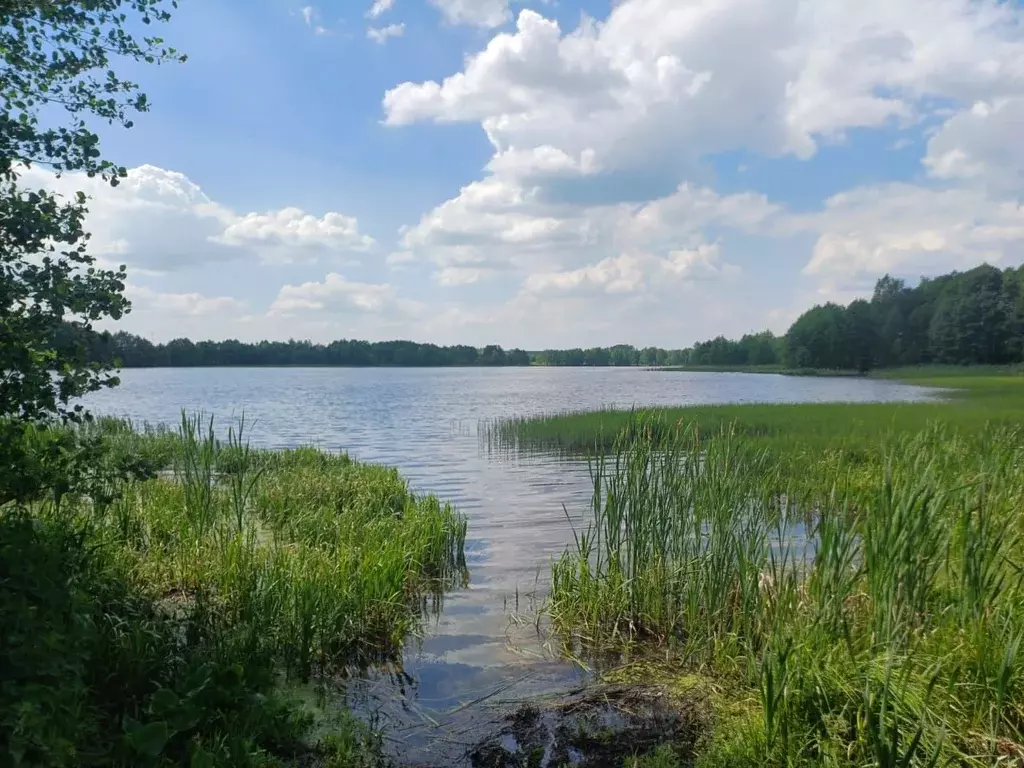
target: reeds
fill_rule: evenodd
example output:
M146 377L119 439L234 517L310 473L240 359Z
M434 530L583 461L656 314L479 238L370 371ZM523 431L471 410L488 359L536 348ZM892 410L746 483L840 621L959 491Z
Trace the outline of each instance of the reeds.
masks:
M111 419L93 427L109 440L111 450L153 455L172 472L141 482L126 481L113 505L94 521L95 536L128 564L151 595L168 597L187 610L199 605L224 643L237 644L239 655L273 656L287 675L303 679L398 656L407 637L418 630L424 597L440 593L464 576L465 518L432 496L415 497L397 471L306 448L274 452L252 449L244 418L228 429L226 442L219 439L212 418L184 415L176 433L137 430Z
M760 764L906 765L985 764L1024 757L1024 604L1020 510L1024 495L1022 435L1016 430L990 426L968 436L946 426L879 438L873 451L837 449L813 462L784 443L766 444L744 432L727 429L710 432L648 416L636 416L608 456L592 459L594 490L590 521L577 529L574 546L554 564L548 610L559 633L574 654L624 649L637 654L658 649L690 667L722 678L738 700L751 701L747 714L719 735L708 761L739 753Z

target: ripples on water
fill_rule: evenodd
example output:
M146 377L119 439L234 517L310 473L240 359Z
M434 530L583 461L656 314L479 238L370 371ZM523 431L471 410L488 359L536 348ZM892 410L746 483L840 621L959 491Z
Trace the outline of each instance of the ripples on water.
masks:
M120 388L94 394L87 401L94 412L126 416L137 422L177 424L182 409L210 413L224 426L243 412L256 422L251 434L253 443L270 449L312 444L331 451L347 451L356 459L398 466L416 491L433 493L457 506L469 519L467 550L470 584L446 597L440 615L428 626L427 636L408 650L405 663L406 694L397 696L393 678L367 679L365 693L380 700L407 754L409 745L422 747L422 760L460 749L449 728L444 744L431 744L424 736L452 718L471 720L474 707L459 708L484 696L491 702L575 685L581 677L574 667L549 658L530 630L509 619L517 604L524 613L531 595L543 596L551 559L562 552L573 537L561 505L576 515L588 510L592 490L586 462L486 454L477 439L478 422L501 417L604 407L757 402L910 401L933 398L935 391L884 381L855 378L788 377L769 375L662 372L627 369L510 368L506 369L392 369L212 368L125 370Z

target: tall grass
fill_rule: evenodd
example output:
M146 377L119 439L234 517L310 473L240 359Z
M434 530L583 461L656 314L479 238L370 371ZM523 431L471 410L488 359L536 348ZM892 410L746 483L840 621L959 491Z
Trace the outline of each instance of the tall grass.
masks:
M144 473L112 474L103 482L117 486L100 500L89 494L94 484L61 492L60 500L0 508L0 530L17 538L0 542L0 588L9 610L0 658L12 663L25 655L10 655L32 631L60 645L84 649L60 681L63 660L42 651L25 662L24 686L2 692L26 700L14 721L0 714L0 736L20 739L17 753L31 764L260 765L293 749L306 717L278 699L278 683L341 675L376 661L398 659L408 637L418 632L428 599L464 579L465 518L433 497L413 495L397 471L306 448L271 452L250 448L244 419L221 441L210 418L184 416L177 430L139 430L111 419L82 427L105 444L104 460L121 467L129 459L145 467ZM178 712L202 668L214 675L204 684L212 699ZM88 667L101 679L115 680L134 668L129 687L95 686L82 678ZM32 596L36 609L13 598L45 580L54 586ZM59 705L63 732L58 739L45 723ZM17 564L21 550L49 552L36 563ZM68 686L68 697L45 693L58 685ZM55 672L43 680L35 673L49 665ZM138 730L121 730L128 717ZM111 589L126 597L111 602Z
M922 431L935 422L945 423L966 434L976 434L990 425L1012 426L1024 421L1024 377L1015 373L936 368L885 372L885 378L897 378L906 382L945 390L942 399L923 402L881 403L749 404L672 407L645 410L658 413L661 419L647 426L652 429L673 429L678 425L692 426L708 434L727 428L769 446L785 445L787 453L813 457L840 444L848 453L856 449L871 451L887 434ZM591 411L575 411L499 419L482 423L479 431L484 448L494 451L529 451L570 454L596 454L610 451L623 432L635 428L637 410L608 408Z
M659 648L684 665L725 680L736 699L752 702L744 716L724 729L705 758L711 766L740 756L751 764L909 765L984 764L1024 758L1024 563L1020 557L1024 451L1018 428L988 427L968 436L947 426L882 437L872 451L839 449L814 464L795 462L782 443L767 445L740 430L706 433L696 427L637 417L608 455L592 460L594 491L590 521L577 529L574 546L554 564L548 609L561 636L575 653L630 648L635 652Z

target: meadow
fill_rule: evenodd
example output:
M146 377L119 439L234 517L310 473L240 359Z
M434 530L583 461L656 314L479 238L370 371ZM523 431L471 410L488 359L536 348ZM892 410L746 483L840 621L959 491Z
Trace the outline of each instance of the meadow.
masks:
M735 406L569 415L492 424L491 445L501 449L590 452L594 490L592 507L583 517L572 514L576 543L553 564L551 593L545 608L565 652L588 664L630 662L612 676L657 681L714 704L715 725L699 756L700 765L853 765L908 766L1020 764L1024 759L1024 562L1020 555L1024 493L1023 379L1009 373L930 370L889 375L957 389L945 402L892 405Z
M185 417L178 429L140 429L108 418L77 429L74 441L45 429L28 437L56 450L38 452L41 472L48 462L65 462L44 499L4 505L0 520L3 647L4 667L16 671L0 688L0 725L15 765L369 765L377 762L375 737L344 711L328 718L287 692L337 679L366 665L399 658L405 641L420 630L421 619L447 587L464 581L465 519L432 496L414 496L397 471L306 448L271 452L250 449L243 422L217 437L212 422ZM68 469L67 446L99 445L76 474Z

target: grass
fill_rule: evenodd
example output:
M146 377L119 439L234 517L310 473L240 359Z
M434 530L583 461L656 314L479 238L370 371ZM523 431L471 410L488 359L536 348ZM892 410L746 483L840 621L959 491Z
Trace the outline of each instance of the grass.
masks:
M88 494L64 487L31 504L8 504L0 509L0 619L3 623L2 666L19 671L0 686L0 728L6 756L13 765L256 765L305 764L314 754L323 765L356 765L370 753L360 748L370 737L348 717L317 746L306 742L313 716L281 692L291 684L333 678L376 661L399 658L406 639L417 631L430 599L464 578L465 519L433 497L414 496L396 471L307 448L275 452L251 450L243 422L218 441L210 422L185 417L177 430L140 429L109 419L84 428L82 436L100 437L104 462L120 471L105 473L91 464Z
M576 526L574 545L554 563L547 611L567 654L583 658L658 656L673 661L662 680L697 676L714 681L720 721L700 760L700 765L856 765L905 766L1017 764L1024 759L1024 562L1020 555L1024 498L1023 378L1012 374L930 370L891 374L920 383L959 388L945 402L891 405L729 406L569 415L492 424L491 443L495 447L590 452L594 492L589 516Z
M1018 432L995 427L974 438L937 426L919 433L893 436L879 444L876 461L835 459L807 476L793 474L792 465L739 433L703 436L693 427L625 439L611 456L594 462L593 520L577 533L576 545L554 564L548 610L565 644L576 654L616 647L642 652L658 648L686 666L726 680L735 697L752 700L755 713L711 754L737 753L754 765L985 765L1024 758L1024 561L1020 560L1023 449Z
M789 444L785 451L814 457L841 444L848 451L873 448L886 434L919 431L938 421L972 434L990 425L1014 425L1024 420L1024 376L1013 372L941 368L888 371L883 376L918 385L948 389L945 397L934 401L910 403L845 403L716 405L650 409L660 417L645 424L645 430L691 426L705 433L717 433L725 429L747 436L763 446ZM637 411L615 409L576 411L503 419L483 424L480 435L489 449L497 451L530 451L575 454L598 454L610 451L623 431L633 429L637 423Z

